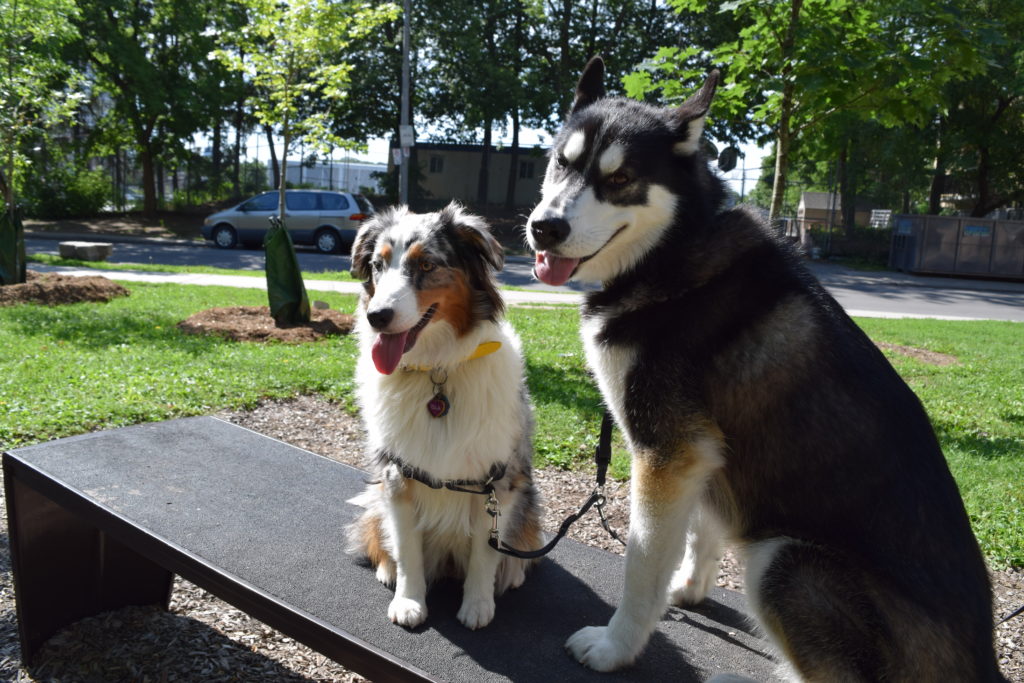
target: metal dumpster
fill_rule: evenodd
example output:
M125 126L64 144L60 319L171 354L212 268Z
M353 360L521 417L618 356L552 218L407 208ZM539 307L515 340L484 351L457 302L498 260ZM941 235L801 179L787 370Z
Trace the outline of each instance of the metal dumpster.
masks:
M897 215L894 219L894 228L889 264L890 268L913 273L951 274L1024 279L1024 222L1017 221L926 215Z

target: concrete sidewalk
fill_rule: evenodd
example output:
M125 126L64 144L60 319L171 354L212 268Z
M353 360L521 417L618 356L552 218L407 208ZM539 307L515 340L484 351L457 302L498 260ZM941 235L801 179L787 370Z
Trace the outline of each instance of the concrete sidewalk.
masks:
M266 289L266 281L264 277L189 273L164 273L122 270L110 270L31 264L30 269L42 272L56 272L66 275L79 277L86 276L102 276L110 279L133 282L164 283L242 288ZM581 294L574 293L531 291L523 291L503 289L502 294L506 302L512 305L577 305L582 299ZM310 279L306 278L303 283L308 291L324 291L348 294L360 294L363 290L361 283Z

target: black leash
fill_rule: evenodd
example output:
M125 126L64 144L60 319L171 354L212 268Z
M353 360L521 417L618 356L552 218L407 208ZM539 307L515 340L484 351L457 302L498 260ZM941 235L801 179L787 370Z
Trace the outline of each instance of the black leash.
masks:
M609 525L602 510L606 500L603 491L608 467L611 461L611 443L612 421L610 413L606 410L603 416L598 445L595 450L595 460L597 468L596 487L577 513L569 515L562 523L556 535L542 548L530 551L516 550L498 539L497 517L500 513L495 502L495 506L488 505L488 514L492 515L493 521L488 544L495 550L503 554L522 559L535 559L550 553L561 539L565 536L571 526L591 508L596 505L603 528L608 532L610 536L624 545L626 544Z
M1024 604L1015 611L1002 619L996 623L996 627L1024 613Z

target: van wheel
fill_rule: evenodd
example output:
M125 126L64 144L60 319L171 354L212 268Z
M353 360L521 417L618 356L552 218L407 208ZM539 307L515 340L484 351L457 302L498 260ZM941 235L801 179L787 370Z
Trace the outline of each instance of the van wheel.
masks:
M341 241L339 234L334 229L328 228L323 228L315 233L315 245L317 250L321 253L335 253L338 251Z
M237 234L234 228L228 225L222 225L215 228L212 235L212 240L217 247L224 249L233 249L238 243L238 239Z

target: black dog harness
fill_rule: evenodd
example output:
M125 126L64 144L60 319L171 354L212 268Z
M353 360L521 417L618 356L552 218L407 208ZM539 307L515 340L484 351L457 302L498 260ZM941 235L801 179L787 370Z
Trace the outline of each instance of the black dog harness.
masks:
M450 480L434 478L419 468L413 467L392 454L384 454L382 458L398 467L403 478L414 480L435 490L446 489L452 491L487 496L486 509L492 520L488 543L493 549L503 554L523 559L535 559L550 553L568 531L570 527L592 507L596 506L603 527L611 537L625 545L625 543L609 525L603 511L606 500L603 490L611 457L611 440L612 420L610 414L604 411L598 445L595 450L595 461L597 466L596 487L577 513L569 515L562 523L555 536L542 548L535 550L518 550L507 545L499 539L498 518L501 514L498 500L495 494L494 482L501 480L507 472L507 463L497 463L492 466L485 479L473 480Z

